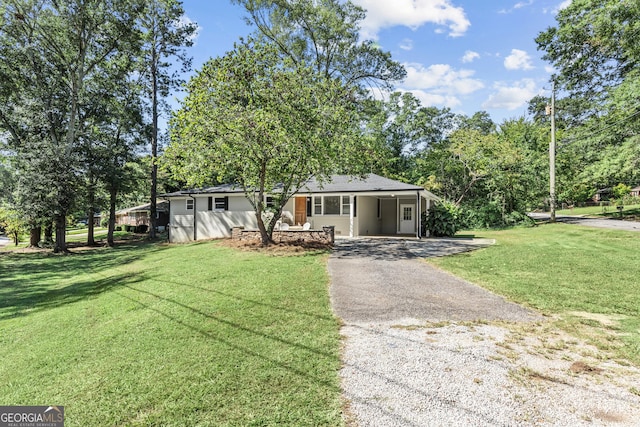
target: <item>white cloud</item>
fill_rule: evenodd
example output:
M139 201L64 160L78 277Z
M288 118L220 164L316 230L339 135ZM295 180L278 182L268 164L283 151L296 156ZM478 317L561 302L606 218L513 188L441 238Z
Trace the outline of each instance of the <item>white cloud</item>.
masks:
M484 87L484 84L480 80L472 78L476 71L466 69L454 70L450 65L444 64L435 64L425 68L422 64L403 64L407 72L407 77L401 86L411 89L423 90L427 89L441 93L465 95L472 93Z
M366 39L377 39L378 32L382 29L397 26L406 26L414 30L427 23L431 23L448 28L450 37L458 37L464 35L470 25L463 8L453 6L449 0L395 0L391 6L389 0L354 0L354 2L367 10L367 15L361 26L361 36Z
M523 8L532 5L534 1L533 0L529 0L527 1L521 1L517 3L509 9L502 9L497 12L501 14L506 14L511 13L515 10Z
M461 59L463 63L469 63L480 57L479 53L473 51L467 50Z
M444 107L453 108L460 106L462 104L461 100L454 96L429 93L425 91L419 90L407 90L403 92L409 92L413 94L420 102L422 106L440 106Z
M190 25L194 25L196 28L192 35L190 36L189 40L193 42L195 44L196 41L202 28L202 27L192 20L185 14L183 14L178 20L176 26L180 28L183 27Z
M549 65L546 65L544 68L546 72L550 74L554 74L557 73L557 70L553 67Z
M555 7L551 8L545 8L543 9L544 13L551 13L555 15L556 14L561 10L565 9L571 5L572 0L564 0L559 4Z
M406 38L402 40L399 46L401 49L409 51L413 49L413 40Z
M511 54L505 58L504 63L505 68L509 70L528 70L533 68L531 61L531 58L527 52L519 49L512 49Z
M501 109L514 110L522 106L540 92L533 79L523 79L509 85L503 82L497 82L494 86L495 92L482 104L482 108L491 109Z
M465 96L484 88L484 84L480 80L473 78L475 71L464 69L457 70L446 64L436 64L426 67L420 64L411 63L407 65L405 62L404 66L407 71L407 77L398 90L412 93L421 101L422 105L429 106L433 105L452 108L462 104L459 96Z

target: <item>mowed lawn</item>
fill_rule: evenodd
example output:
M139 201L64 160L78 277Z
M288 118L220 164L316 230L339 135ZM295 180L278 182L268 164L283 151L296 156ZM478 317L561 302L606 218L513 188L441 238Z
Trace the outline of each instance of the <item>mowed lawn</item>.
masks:
M435 259L433 263L462 277L515 301L562 319L558 324L572 333L579 335L595 327L603 333L597 337L591 336L600 347L612 351L614 355L632 360L640 365L640 263L637 258L640 253L640 233L618 231L561 224L548 224L530 228L517 228L508 230L480 232L478 236L496 239L497 244L484 249L460 255ZM598 321L598 316L588 316L589 313L601 315L605 322Z
M308 426L342 425L339 379L339 324L330 311L327 288L326 253L280 256L231 249L215 242L184 245L134 244L61 256L42 254L0 253L0 403L4 405L64 405L66 426L218 426L285 425Z

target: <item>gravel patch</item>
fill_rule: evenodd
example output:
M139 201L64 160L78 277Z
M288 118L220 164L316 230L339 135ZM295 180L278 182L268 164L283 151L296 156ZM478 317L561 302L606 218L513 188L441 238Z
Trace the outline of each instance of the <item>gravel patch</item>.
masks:
M518 343L511 340L513 334L509 326L482 324L430 324L413 318L397 322L347 324L342 330L346 340L343 356L344 366L341 372L344 393L354 426L393 426L640 426L640 397L632 390L640 384L640 372L637 368L621 366L611 361L591 359L567 349L551 356L548 350L525 339ZM576 348L585 348L585 343L575 343Z

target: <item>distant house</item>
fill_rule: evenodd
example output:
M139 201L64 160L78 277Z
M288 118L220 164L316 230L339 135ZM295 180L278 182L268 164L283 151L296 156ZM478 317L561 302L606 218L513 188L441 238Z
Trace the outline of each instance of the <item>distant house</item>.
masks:
M597 190L592 199L595 202L608 201L610 198L612 194L612 189L610 188L605 188Z
M632 188L630 192L631 197L640 197L640 186L639 186Z
M150 203L141 205L116 211L116 225L125 226L123 225L138 226L143 225L150 226L150 221L149 217L150 213ZM156 223L160 231L163 231L166 227L169 221L169 202L166 200L158 200L156 206Z
M300 227L307 223L312 229L319 229L325 226L335 226L335 234L350 237L376 235L413 235L420 237L420 214L427 211L438 198L421 187L370 174L364 180L344 175L333 176L330 182L321 185L313 179L309 181L284 206L281 222ZM241 189L232 185L227 184L200 189L185 190L160 195L170 203L169 222L169 241L182 242L207 239L230 237L232 228L257 229L257 222L253 208ZM269 196L264 202L269 203Z

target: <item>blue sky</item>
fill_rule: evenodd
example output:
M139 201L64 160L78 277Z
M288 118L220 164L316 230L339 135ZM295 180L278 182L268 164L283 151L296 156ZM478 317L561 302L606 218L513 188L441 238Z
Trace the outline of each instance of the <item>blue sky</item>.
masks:
M552 70L542 59L534 40L538 33L554 25L556 12L569 4L569 0L352 0L367 10L367 19L362 23L361 37L374 40L407 68L407 79L397 85L397 89L414 93L424 105L451 108L453 112L471 115L477 111L486 110L496 122L525 115L528 100L539 93L548 97ZM232 49L234 42L253 31L244 21L245 10L225 0L184 0L183 4L187 17L198 24L200 30L191 52L194 70L198 70L209 58L219 56Z

